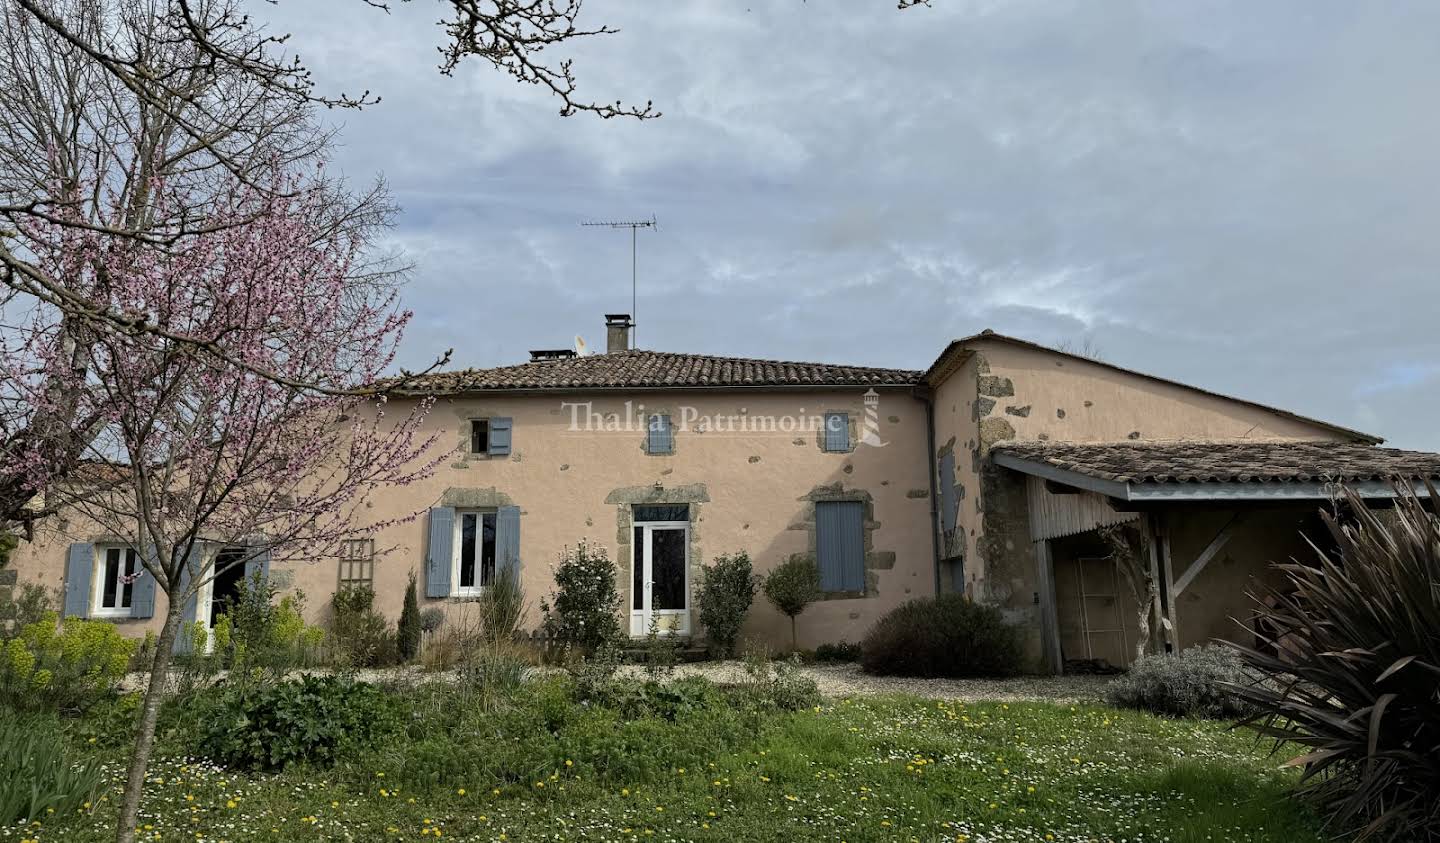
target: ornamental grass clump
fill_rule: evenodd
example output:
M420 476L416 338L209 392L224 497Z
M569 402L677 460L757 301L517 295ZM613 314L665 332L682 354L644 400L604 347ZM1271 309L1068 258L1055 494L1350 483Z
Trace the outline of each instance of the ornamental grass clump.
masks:
M1323 514L1334 543L1334 551L1316 550L1314 561L1281 565L1287 587L1270 591L1262 605L1258 647L1236 646L1246 664L1266 680L1233 686L1236 693L1259 710L1243 722L1276 742L1277 752L1298 744L1310 750L1289 763L1305 768L1299 789L1326 818L1333 831L1363 839L1440 841L1440 523L1411 488L1400 488L1393 510L1375 511L1354 491L1344 492L1344 518ZM1427 485L1428 501L1437 500L1437 489Z
M0 724L0 826L10 826L15 823L48 820L55 814L68 815L91 806L101 788L103 772L99 763L93 760L77 761L69 757L61 738L59 723L52 719L19 717L10 712Z

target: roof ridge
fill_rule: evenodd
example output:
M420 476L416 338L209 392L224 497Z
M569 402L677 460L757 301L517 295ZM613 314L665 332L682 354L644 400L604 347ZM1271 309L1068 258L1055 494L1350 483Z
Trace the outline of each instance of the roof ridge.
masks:
M1380 445L1385 438L1251 399L1229 394L1164 376L1154 374L1092 357L1063 350L1025 339L997 332L987 328L979 333L953 339L948 343L935 360L923 373L922 378L935 384L933 379L956 351L971 351L965 346L978 341L991 340L1049 353L1155 382L1177 387L1196 393L1250 406L1261 410L1344 434L1350 438Z

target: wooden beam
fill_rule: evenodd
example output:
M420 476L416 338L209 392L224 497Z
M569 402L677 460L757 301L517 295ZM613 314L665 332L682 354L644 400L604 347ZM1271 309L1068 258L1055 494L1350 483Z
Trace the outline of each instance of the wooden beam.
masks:
M1203 570L1208 564L1225 546L1233 535L1236 527L1243 521L1243 514L1237 510L1179 578L1174 583L1173 594L1177 595L1183 592Z
M1163 652L1164 648L1162 643L1165 639L1164 614L1160 597L1162 585L1159 555L1159 545L1156 534L1153 516L1144 518L1140 521L1145 548L1148 556L1149 578L1155 585L1155 595L1151 600L1150 612L1151 616L1151 630L1150 647L1152 652Z
M1177 612L1173 576L1173 559L1171 548L1169 531L1164 522L1162 513L1151 516L1155 519L1155 531L1158 537L1158 546L1161 575L1160 585L1161 601L1164 616L1163 631L1167 641L1166 650L1172 652L1179 649Z
M1063 671L1063 659L1059 635L1058 612L1053 561L1049 540L1040 540L1033 543L1037 567L1037 587L1040 597L1042 648L1047 667L1053 675L1060 675Z

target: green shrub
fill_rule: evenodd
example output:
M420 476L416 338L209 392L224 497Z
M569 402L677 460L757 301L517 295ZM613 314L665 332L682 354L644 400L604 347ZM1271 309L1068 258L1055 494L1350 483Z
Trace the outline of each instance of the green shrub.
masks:
M836 663L848 663L860 661L862 650L861 645L857 643L850 643L842 640L836 643L827 643L819 645L815 651L814 657L817 662Z
M699 616L706 633L707 642L711 655L718 658L728 658L734 654L735 646L746 615L753 601L756 587L751 561L745 551L715 557L714 564L703 567L703 576L698 596Z
M753 708L787 711L796 711L820 705L821 698L815 681L798 673L799 661L795 655L786 660L772 660L765 648L755 648L745 654L746 681L736 690L741 700Z
M754 741L763 722L755 712L728 703L725 694L704 679L684 679L664 685L617 679L606 696L583 698L568 677L556 676L528 682L505 703L486 712L466 706L460 693L451 683L430 682L410 691L420 716L409 723L406 735L347 766L354 781L373 788L377 769L386 771L385 785L397 784L406 792L454 792L459 786L475 791L519 785L537 798L569 799L574 780L614 791L647 782L673 783L679 768L700 772L716 754ZM533 787L536 780L545 782L545 789Z
M403 662L408 662L414 659L419 649L421 633L416 577L413 569L409 575L401 614L397 625L396 640L398 657Z
M302 762L324 766L371 746L398 728L398 716L390 699L375 686L343 678L306 676L299 679L255 686L221 685L195 702L198 730L196 753L227 766L249 769L276 769Z
M77 762L70 758L59 736L59 724L48 718L17 718L11 715L0 721L0 827L35 820L48 820L50 813L71 814L93 803L101 787L103 772L99 763L91 761Z
M74 618L67 619L61 627L58 616L51 611L41 620L23 627L17 636L6 642L0 664L0 700L19 710L47 710L71 713L80 712L113 693L126 672L137 643L121 635L113 624Z
M279 588L257 573L239 582L237 592L208 634L214 637L212 655L222 666L239 673L265 671L276 676L314 661L316 648L324 631L306 625L303 618L304 595L300 593L288 594L276 602ZM193 652L203 653L204 640L200 639L200 648Z
M1244 664L1233 650L1218 646L1191 647L1178 653L1146 655L1136 660L1127 673L1110 684L1106 691L1106 702L1117 707L1136 709L1164 716L1228 719L1245 715L1252 710L1226 684L1245 681Z
M40 621L49 613L55 610L55 604L51 590L39 584L26 582L17 586L19 596L7 595L0 602L0 620L10 620L16 630ZM6 535L0 531L0 536Z
M1414 841L1440 841L1440 620L1440 521L1410 489L1402 489L1391 512L1373 512L1362 498L1347 490L1344 505L1352 515L1345 524L1325 514L1336 552L1318 552L1314 562L1280 565L1288 581L1286 590L1272 592L1262 605L1260 628L1265 647L1238 647L1247 666L1263 677L1261 682L1235 686L1236 693L1259 710L1247 720L1262 735L1304 746L1302 791L1330 821L1336 835L1358 830L1362 837ZM1427 484L1428 501L1437 501L1437 490Z
M818 567L814 561L805 557L795 556L780 564L766 575L763 582L763 590L768 600L780 611L790 618L792 635L792 650L797 648L796 625L796 616L805 610L808 605L820 596L821 579Z
M582 540L576 548L564 550L554 572L556 589L548 600L542 600L543 628L548 638L559 644L573 646L585 653L591 653L621 637L620 608L616 568L604 547L592 546Z
M337 589L331 600L332 613L330 634L328 638L332 658L341 666L355 668L373 668L395 663L397 654L395 638L386 619L373 608L374 592L369 585L352 585Z
M999 608L977 604L960 594L946 594L938 597L912 600L897 607L876 622L861 644L861 663L864 670L871 674L929 677L984 677L1009 675L1018 671L1022 656L1022 643L1019 629L1005 622Z

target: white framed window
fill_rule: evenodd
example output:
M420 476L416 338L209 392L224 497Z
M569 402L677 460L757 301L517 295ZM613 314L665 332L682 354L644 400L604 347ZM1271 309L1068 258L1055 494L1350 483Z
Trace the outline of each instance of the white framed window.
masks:
M452 572L452 595L457 596L478 596L494 581L496 561L496 525L497 513L492 510L462 510L456 512L454 548L454 560Z
M97 545L96 550L96 561L93 585L91 617L130 617L134 582L141 566L135 549L119 545Z

